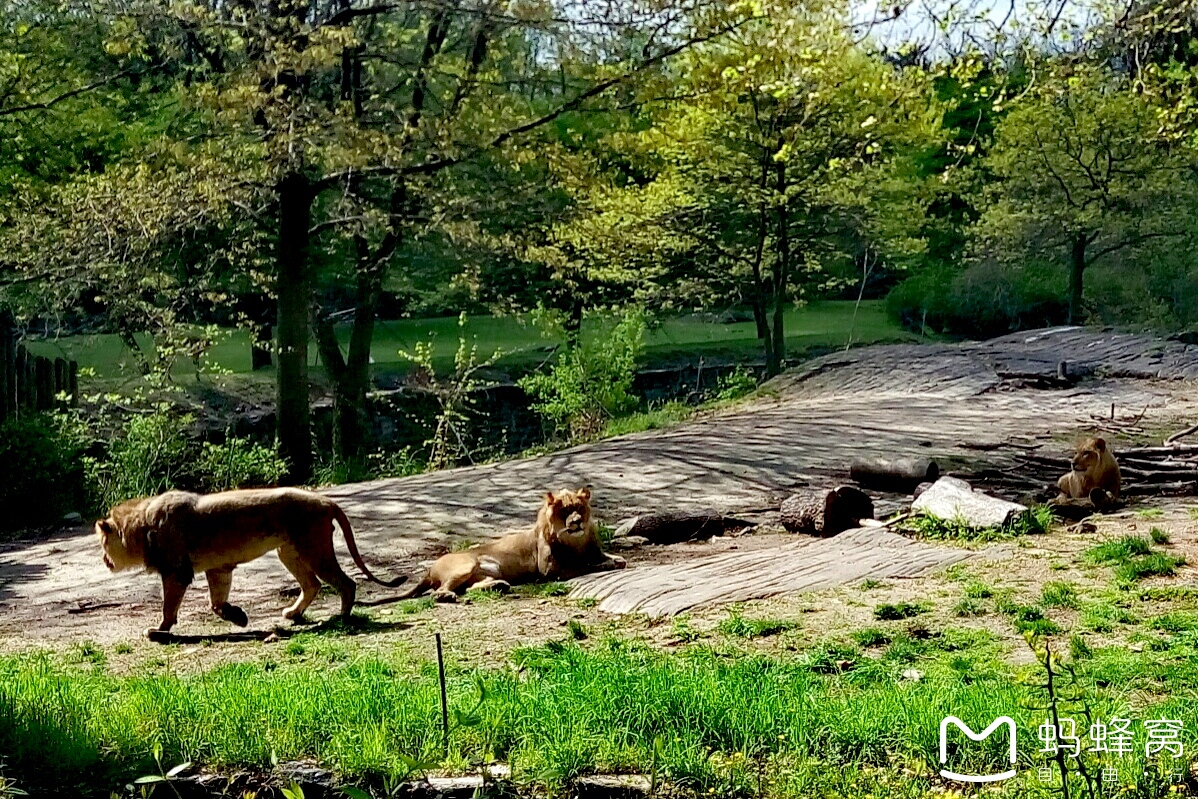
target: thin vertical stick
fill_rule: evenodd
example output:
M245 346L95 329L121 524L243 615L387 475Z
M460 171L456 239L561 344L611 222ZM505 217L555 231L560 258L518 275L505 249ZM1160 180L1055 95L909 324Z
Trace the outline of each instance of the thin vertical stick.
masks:
M443 749L446 756L448 753L448 740L449 736L448 713L446 681L442 647L441 633L437 632L435 636L441 699L442 725L443 737Z

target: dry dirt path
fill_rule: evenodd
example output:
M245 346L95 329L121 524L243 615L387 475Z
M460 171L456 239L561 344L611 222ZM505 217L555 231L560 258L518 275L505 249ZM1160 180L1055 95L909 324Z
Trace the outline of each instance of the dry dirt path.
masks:
M1143 414L1143 428L1168 427L1198 415L1198 347L1169 341L1075 329L1055 329L964 345L901 345L872 347L819 359L775 380L761 400L665 430L620 437L546 456L405 478L338 486L324 492L340 501L353 522L364 557L383 571L411 570L417 561L466 539L498 535L532 520L543 491L591 483L600 515L610 521L645 510L708 507L744 514L772 507L795 486L841 479L854 456L919 452L935 458L1002 461L1003 451L984 453L962 447L961 442L995 443L1025 436L1061 441L1088 428L1094 415L1108 417L1113 402L1119 415ZM89 529L81 529L0 549L0 641L87 637L100 641L136 637L156 616L159 590L155 580L139 574L110 575L103 567ZM287 601L278 593L292 582L273 555L237 571L233 599L248 611L253 627L269 628ZM1060 360L1086 379L1066 389L1032 388L1037 376L1055 377ZM200 578L185 603L180 628L209 618ZM322 600L316 615L332 607Z

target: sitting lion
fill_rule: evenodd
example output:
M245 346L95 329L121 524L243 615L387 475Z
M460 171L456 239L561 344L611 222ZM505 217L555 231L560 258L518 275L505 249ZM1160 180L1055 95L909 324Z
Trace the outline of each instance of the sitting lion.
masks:
M1103 438L1088 438L1079 445L1071 462L1072 470L1058 480L1058 487L1063 497L1074 499L1089 498L1097 505L1105 501L1108 496L1117 499L1122 487L1121 474L1116 460ZM1096 495L1092 493L1097 489L1100 493Z
M113 572L144 566L147 571L160 574L163 586L163 609L161 625L145 632L150 640L167 640L183 598L197 571L206 573L212 609L218 616L241 627L249 623L244 611L228 602L233 569L273 550L300 584L301 595L283 614L288 620L299 620L318 593L322 580L334 586L341 597L341 615L348 617L355 603L356 585L335 560L332 536L334 520L341 529L354 562L369 580L391 588L407 580L382 581L370 572L360 556L348 519L336 502L313 493L290 488L229 491L205 496L179 491L126 501L112 508L108 517L95 523L107 568Z
M437 601L455 601L458 594L469 588L505 590L513 584L529 582L544 578L565 579L594 571L621 569L626 565L624 559L603 553L591 515L590 487L574 492L547 493L534 525L530 529L509 535L490 543L475 546L465 551L447 554L436 560L419 583L397 598L403 599L418 596L432 589Z

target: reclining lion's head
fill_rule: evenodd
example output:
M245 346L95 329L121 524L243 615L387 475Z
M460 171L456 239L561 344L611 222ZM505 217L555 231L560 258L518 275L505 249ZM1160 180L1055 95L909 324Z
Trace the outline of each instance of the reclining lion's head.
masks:
M546 494L544 503L538 516L538 529L553 540L564 533L571 536L585 535L592 530L591 508L590 504L591 492L589 486L576 491L563 491L556 494L550 492Z
M107 518L96 521L94 527L100 541L105 565L109 570L114 572L145 566L145 523L143 517L143 512L147 499L142 498L126 501L112 508Z

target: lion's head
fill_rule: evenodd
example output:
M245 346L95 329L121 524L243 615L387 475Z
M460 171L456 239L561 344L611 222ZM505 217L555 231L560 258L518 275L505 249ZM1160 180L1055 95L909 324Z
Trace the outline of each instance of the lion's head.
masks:
M1071 466L1074 472L1088 473L1100 466L1104 456L1107 452L1107 446L1104 438L1089 438L1078 445L1076 452L1071 461Z
M107 518L96 521L94 527L100 541L105 567L114 572L145 566L145 532L142 514L147 499L141 498L124 502L112 508Z
M592 530L591 491L589 486L576 491L562 491L555 494L551 492L547 493L538 518L538 528L553 538L565 533L571 536L583 535Z

